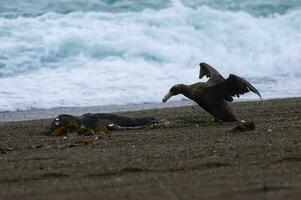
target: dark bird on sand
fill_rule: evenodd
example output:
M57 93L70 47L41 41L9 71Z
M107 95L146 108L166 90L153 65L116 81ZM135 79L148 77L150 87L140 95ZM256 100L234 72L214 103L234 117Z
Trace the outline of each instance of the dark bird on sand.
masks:
M152 124L156 122L157 120L151 117L137 118L132 118L118 115L114 114L104 113L100 113L94 114L88 113L80 116L76 116L64 114L57 116L52 122L50 127L48 131L51 135L59 136L67 133L70 131L75 131L80 134L84 134L88 132L96 133L107 132L111 130L119 130L136 129L140 129Z
M209 65L205 63L200 63L200 79L205 75L210 79L206 82L199 82L191 85L179 84L173 86L165 96L162 100L164 104L170 97L181 94L194 101L201 107L211 114L214 117L216 122L221 121L227 122L228 121L238 121L237 117L234 114L228 104L228 102L232 102L234 96L240 97L240 95L247 93L251 91L258 95L261 100L261 95L254 86L252 86L249 82L242 78L231 73L228 78L224 79L214 68Z

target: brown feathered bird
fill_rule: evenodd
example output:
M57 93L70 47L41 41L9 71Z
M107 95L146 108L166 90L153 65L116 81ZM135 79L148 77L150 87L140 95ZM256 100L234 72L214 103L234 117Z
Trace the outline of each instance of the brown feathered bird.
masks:
M170 97L181 94L194 101L201 107L211 114L215 119L215 121L238 121L237 117L234 114L228 104L228 102L232 102L234 95L238 97L242 94L244 94L251 91L257 94L261 98L260 94L255 87L250 84L249 82L242 78L231 73L228 78L224 79L214 68L209 65L205 63L200 63L200 72L199 79L206 75L210 79L206 82L199 82L191 85L179 84L173 86L165 96L162 100L164 104Z
M97 113L95 114L87 113L80 116L76 116L64 114L57 116L52 122L50 127L48 131L51 135L59 136L67 133L71 131L75 131L79 132L81 130L85 131L85 130L89 131L98 132L106 132L110 130L125 130L138 129L143 128L154 123L158 121L154 118L150 117L136 118L132 118L114 114L104 113Z

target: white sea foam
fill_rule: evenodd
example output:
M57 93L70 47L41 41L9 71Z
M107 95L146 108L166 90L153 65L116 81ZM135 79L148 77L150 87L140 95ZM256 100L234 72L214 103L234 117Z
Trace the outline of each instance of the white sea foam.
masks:
M36 17L0 18L0 111L9 110L36 108L46 108L66 106L83 106L140 103L145 102L159 102L171 86L176 83L192 83L198 81L198 63L206 62L214 66L225 75L232 73L245 77L258 87L264 98L301 95L300 81L301 71L301 10L295 10L283 15L277 15L266 17L256 17L244 12L222 11L203 6L195 8L187 7L177 1L173 1L173 7L157 10L146 9L140 12L107 13L109 12L77 12L66 14L49 13ZM256 95L247 95L252 98Z

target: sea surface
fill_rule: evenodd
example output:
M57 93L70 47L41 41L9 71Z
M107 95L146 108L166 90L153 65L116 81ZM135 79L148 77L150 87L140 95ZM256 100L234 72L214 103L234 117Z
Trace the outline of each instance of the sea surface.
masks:
M190 84L198 81L199 63L206 62L215 67L226 77L231 73L244 77L259 89L264 99L301 96L301 0L295 0L154 0L9 0L0 0L0 111L28 110L35 108L77 107L139 104L151 102L160 102L164 95L173 84L180 83ZM256 94L247 94L241 99L257 99ZM184 96L178 96L172 100L180 100Z

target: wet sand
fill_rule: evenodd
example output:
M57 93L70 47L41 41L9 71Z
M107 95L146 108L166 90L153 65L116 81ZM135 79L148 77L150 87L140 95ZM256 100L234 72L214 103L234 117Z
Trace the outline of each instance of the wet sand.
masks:
M45 130L50 123L51 119L0 123L0 199L274 199L300 199L301 195L301 98L292 98L288 99L249 102L240 102L231 104L238 118L255 121L256 127L254 131L238 133L226 133L238 123L214 123L212 117L197 106L155 109L121 113L127 116L151 116L168 120L169 124L138 130L118 131L112 132L111 137L103 137L90 144L77 144L78 137L72 140L68 146L62 137L52 137L45 134ZM95 136L85 136L87 141L93 140Z

